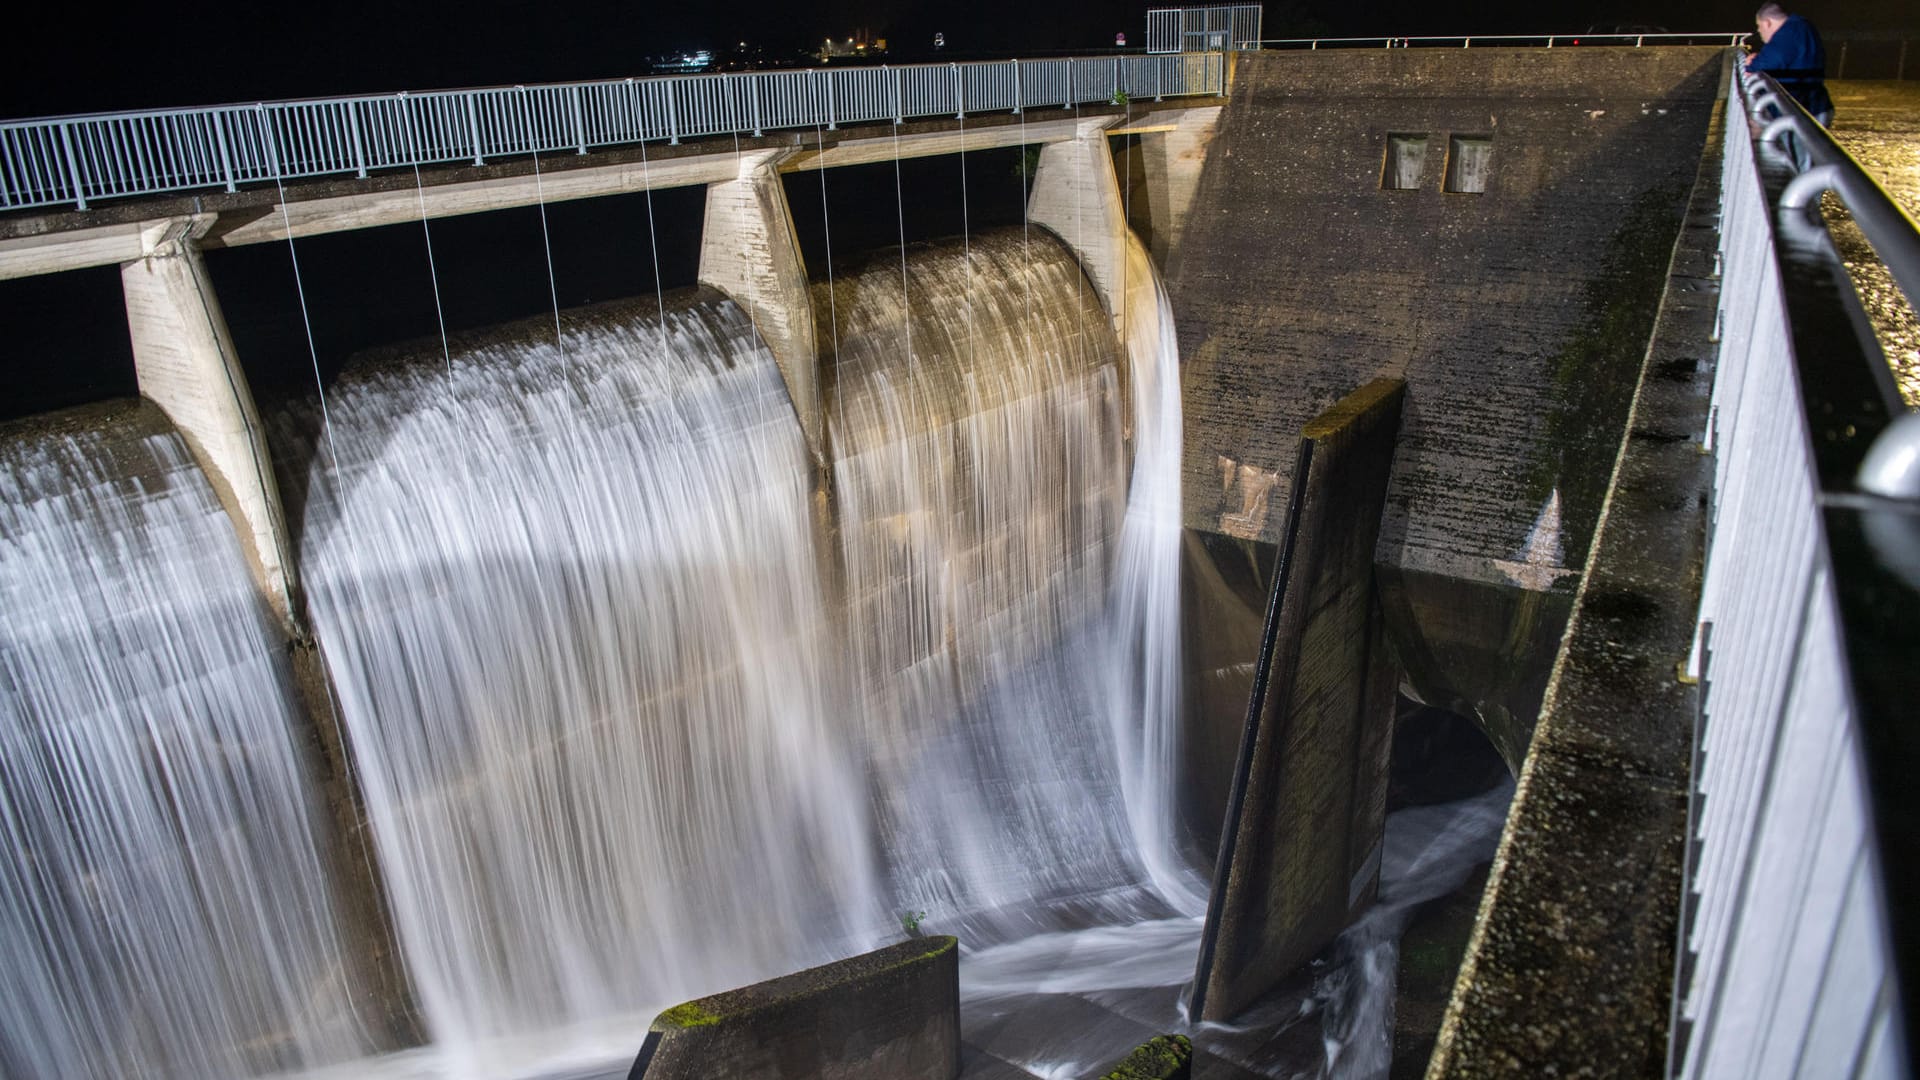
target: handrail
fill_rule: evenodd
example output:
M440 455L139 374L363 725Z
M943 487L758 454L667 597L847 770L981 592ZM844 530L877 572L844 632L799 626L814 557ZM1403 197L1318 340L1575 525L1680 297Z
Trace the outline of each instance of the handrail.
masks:
M1770 75L1742 69L1738 73L1756 123L1765 124L1759 141L1780 148L1798 174L1786 186L1780 197L1780 211L1800 213L1815 221L1821 195L1831 190L1841 201L1910 304L1920 309L1920 224ZM1895 421L1879 434L1861 464L1855 482L1862 490L1892 498L1920 499L1902 462L1920 454L1920 423Z
M1849 184L1855 197L1870 198L1877 187L1771 79L1741 73L1730 78L1723 162L1714 377L1706 439L1714 473L1697 637L1685 672L1702 687L1689 785L1690 818L1668 1074L1682 1078L1759 1075L1794 1062L1849 1061L1853 1075L1905 1075L1920 1018L1920 862L1911 857L1920 801L1910 780L1920 761L1911 715L1920 685L1920 505L1875 489L1874 473L1891 489L1914 478L1917 447L1884 441L1917 426L1895 392L1884 356L1826 227L1811 210L1822 184ZM1902 215L1879 219L1870 238L1882 253L1904 246L1915 227Z
M1646 44L1724 44L1735 47L1751 35L1751 31L1731 32L1669 33L1644 33L1465 34L1416 36L1325 37L1263 40L1257 43L1262 48L1317 50L1323 46L1404 48L1415 47L1473 47L1477 44L1546 43L1546 47L1553 48L1558 43L1577 44L1583 42L1623 42L1632 40L1636 48Z
M0 211L70 204L84 211L93 200L237 186L248 182L348 174L364 178L371 170L566 152L687 138L878 122L1141 99L1226 94L1226 63L1221 53L1122 55L689 75L337 97L0 121Z

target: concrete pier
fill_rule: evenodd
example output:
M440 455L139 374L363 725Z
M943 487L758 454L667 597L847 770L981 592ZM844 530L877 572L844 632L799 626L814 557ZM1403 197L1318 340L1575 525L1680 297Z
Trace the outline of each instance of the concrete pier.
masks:
M1054 232L1070 247L1099 292L1117 331L1124 331L1126 290L1125 270L1128 227L1106 133L1115 123L1113 116L1080 120L1073 139L1044 146L1029 197L1029 220Z
M1405 390L1403 382L1381 379L1352 393L1303 429L1288 517L1214 879L1190 1011L1197 1020L1228 1021L1334 937L1373 898L1379 872L1396 678L1385 648L1370 555L1378 535Z
M739 156L733 177L708 186L698 281L721 290L746 310L777 361L815 463L824 461L824 434L818 372L819 356L807 274L777 168L784 151L761 151Z
M143 231L144 256L121 266L128 322L140 392L167 412L199 462L235 526L254 578L285 629L295 632L293 563L288 531L258 414L196 240L213 223L210 216L173 218L166 228Z

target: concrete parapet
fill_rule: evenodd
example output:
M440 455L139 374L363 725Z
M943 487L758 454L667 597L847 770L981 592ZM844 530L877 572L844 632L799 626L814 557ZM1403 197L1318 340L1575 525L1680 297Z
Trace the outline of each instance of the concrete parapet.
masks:
M763 151L741 155L734 178L708 186L698 281L721 290L746 310L772 353L786 383L805 438L816 462L824 461L822 405L819 394L819 356L807 274L777 168L786 151Z
M940 936L905 941L876 951L675 1006L656 1017L629 1074L629 1080L705 1080L709 1078L788 1080L886 1077L890 1080L950 1080L959 1072L958 940Z
M1378 877L1396 680L1384 646L1372 566L1406 387L1400 381L1380 379L1354 392L1303 428L1288 513L1246 725L1236 766L1201 949L1191 1012L1204 1021L1229 1019L1336 935L1372 898Z
M1046 145L1042 150L1029 198L1028 220L1051 230L1071 249L1098 290L1117 331L1124 332L1128 226L1106 133L1118 118L1108 116L1080 120L1074 139Z
M1658 321L1643 362L1592 553L1552 675L1537 729L1429 1068L1428 1077L1665 1076L1688 826L1687 794L1699 690L1678 677L1695 637L1713 459L1700 453L1696 435L1707 429L1719 291L1713 278L1718 246L1720 138L1708 138L1687 218L1672 256Z
M233 522L257 583L286 630L295 629L292 601L294 574L287 529L260 420L196 240L212 220L210 215L173 219L169 227L144 230L144 258L122 264L122 280L139 390L163 409L181 433Z
M1103 1080L1189 1080L1192 1069L1192 1044L1188 1037L1181 1035L1160 1035L1138 1047L1113 1070L1104 1075Z

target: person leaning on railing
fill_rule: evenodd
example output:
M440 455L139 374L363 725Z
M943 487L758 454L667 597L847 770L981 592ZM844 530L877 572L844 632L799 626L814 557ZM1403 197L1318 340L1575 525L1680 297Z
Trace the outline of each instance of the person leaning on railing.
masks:
M1824 127L1829 127L1833 118L1833 105L1824 84L1824 49L1818 30L1802 16L1789 14L1779 3L1768 2L1756 12L1756 27L1764 45L1745 62L1748 71L1768 73Z

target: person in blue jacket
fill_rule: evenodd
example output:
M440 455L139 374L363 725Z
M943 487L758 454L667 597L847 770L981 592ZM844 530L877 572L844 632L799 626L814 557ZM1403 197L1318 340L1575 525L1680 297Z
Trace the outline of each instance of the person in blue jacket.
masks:
M1761 6L1756 13L1756 25L1764 46L1746 61L1747 70L1768 73L1823 126L1830 126L1833 116L1833 105L1824 85L1824 48L1817 30L1804 17L1789 14L1779 3L1770 2Z

